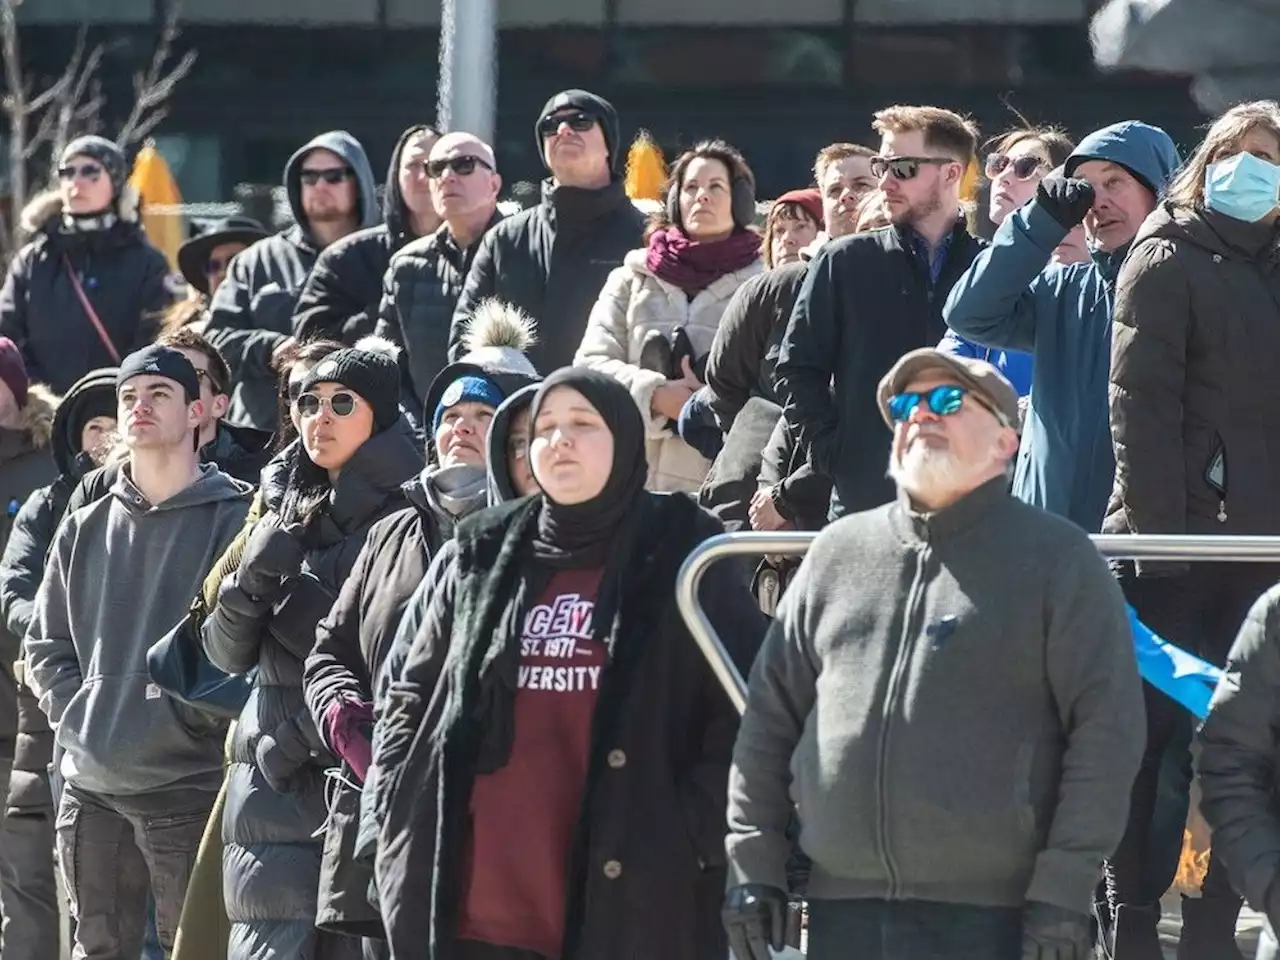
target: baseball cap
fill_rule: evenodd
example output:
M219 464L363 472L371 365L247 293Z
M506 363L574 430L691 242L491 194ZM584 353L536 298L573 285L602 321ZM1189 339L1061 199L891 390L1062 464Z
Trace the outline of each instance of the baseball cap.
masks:
M892 429L894 424L889 412L889 400L900 393L918 376L927 370L938 370L951 377L1003 421L1005 426L1016 427L1018 420L1018 402L1017 393L1007 379L992 365L982 360L949 354L934 348L921 348L910 352L901 357L881 380L877 392L877 403L883 419Z
M127 381L139 375L153 375L170 379L184 388L187 402L195 401L200 395L199 379L194 366L180 351L168 347L153 345L137 351L124 358L117 372L115 382L117 395Z

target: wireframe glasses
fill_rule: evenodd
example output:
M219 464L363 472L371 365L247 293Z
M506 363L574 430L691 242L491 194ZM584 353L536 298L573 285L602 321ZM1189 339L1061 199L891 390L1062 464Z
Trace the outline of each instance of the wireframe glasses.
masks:
M336 418L345 418L351 416L359 406L359 401L355 394L347 392L339 392L328 398L322 397L314 393L301 393L294 402L300 416L307 419L320 415L322 408L327 406Z

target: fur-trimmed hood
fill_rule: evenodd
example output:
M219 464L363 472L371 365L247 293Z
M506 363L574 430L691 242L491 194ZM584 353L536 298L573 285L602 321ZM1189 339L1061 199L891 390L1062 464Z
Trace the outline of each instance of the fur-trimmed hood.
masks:
M47 231L60 223L64 207L59 190L55 188L40 193L27 203L21 211L20 224L24 234L29 236L41 231ZM117 215L119 222L136 225L139 221L139 195L132 186L126 186L119 201Z
M35 449L40 450L50 447L52 438L55 414L61 398L44 384L32 384L28 391L28 400L21 412L21 430L29 436Z

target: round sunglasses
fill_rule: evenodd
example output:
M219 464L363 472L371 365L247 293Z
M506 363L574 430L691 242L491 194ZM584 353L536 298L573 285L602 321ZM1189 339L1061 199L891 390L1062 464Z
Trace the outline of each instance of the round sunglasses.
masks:
M1000 175L1008 168L1012 167L1012 171L1015 177L1020 180L1029 180L1045 163L1040 157L1029 154L1014 158L1002 153L993 153L988 156L985 163L985 174L990 179L994 179Z
M338 392L327 398L308 392L299 394L294 402L300 417L307 419L318 416L321 412L322 408L327 406L335 417L344 418L351 416L359 406L359 399L355 394L343 391Z

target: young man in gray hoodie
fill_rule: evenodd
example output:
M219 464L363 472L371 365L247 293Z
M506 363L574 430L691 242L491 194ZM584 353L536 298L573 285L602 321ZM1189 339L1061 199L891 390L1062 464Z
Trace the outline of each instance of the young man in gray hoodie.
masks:
M147 650L182 620L206 575L243 524L253 488L199 462L196 433L203 414L199 381L191 361L173 348L151 346L124 358L116 379L119 427L131 454L108 496L66 517L55 538L25 643L27 678L63 750L60 772L65 782L56 821L58 853L75 920L77 956L137 958L143 941L149 884L155 900L159 938L166 955L171 952L192 863L222 776L220 725L168 697L147 675Z
M1121 837L1144 740L1142 697L1123 599L1106 565L1079 527L1014 499L1008 492L1007 468L1018 447L1016 392L993 366L926 348L905 354L878 386L879 409L894 431L889 473L900 491L897 502L836 521L819 534L785 597L750 675L748 699L730 773L727 852L731 880L723 914L738 960L768 960L767 944L782 947L789 820L798 815L801 847L813 861L809 883L809 960L845 958L852 944L878 960L1084 960L1089 951L1091 895L1103 863Z

